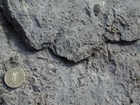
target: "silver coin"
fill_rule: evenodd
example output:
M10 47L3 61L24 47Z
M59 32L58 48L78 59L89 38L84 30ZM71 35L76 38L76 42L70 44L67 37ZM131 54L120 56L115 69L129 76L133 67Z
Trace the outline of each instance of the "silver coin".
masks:
M21 86L25 81L25 74L22 69L17 67L18 68L13 68L7 71L4 77L4 80L7 85L12 88L16 88Z

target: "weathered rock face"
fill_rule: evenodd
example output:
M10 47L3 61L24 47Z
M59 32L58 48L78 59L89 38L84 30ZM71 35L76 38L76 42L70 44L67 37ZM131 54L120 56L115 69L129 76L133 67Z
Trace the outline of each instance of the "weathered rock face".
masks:
M86 0L88 1L80 0L31 0L33 1L27 0L6 0L5 5L2 7L5 15L15 28L24 41L29 50L39 50L47 46L52 49L55 54L76 62L86 58L90 56L99 45L103 43L104 36L107 40L114 41L130 41L139 39L140 35L139 33L140 25L139 13L140 15L139 7L136 0L134 3L126 1L118 2L115 8L113 5L114 1L107 1L111 5L109 8L105 8L105 5L103 1L100 2L101 6L99 5L94 7L94 1ZM128 9L130 5L133 6L129 9ZM126 5L122 6L122 3ZM105 29L105 31L102 30Z
M55 0L47 0L43 2L43 0L5 0L6 2L2 5L3 0L0 0L0 2L3 14L0 13L0 87L0 105L140 105L140 56L139 23L139 11L140 0L84 0L86 1L78 0ZM14 89L9 88L3 81L4 73L14 67L19 67L19 65L26 75L25 83L21 87ZM39 51L31 51L27 50L21 40L21 38L30 50L35 50L44 49ZM46 47L52 48L52 51L42 48ZM69 60L72 60L78 63L69 62ZM42 20L41 20L43 16L47 16ZM6 17L9 22L4 19ZM65 56L68 60L64 59ZM94 54L90 56L93 52ZM81 60L86 58L86 60ZM38 4L42 2L42 4Z
M44 46L48 45L52 49L54 53L60 56L65 57L70 60L72 60L76 62L80 60L84 59L91 55L93 53L92 49L98 47L98 45L102 43L101 34L102 36L103 31L101 27L98 25L102 24L98 21L93 12L93 9L89 7L88 6L86 2L79 0L73 1L75 0L60 0L62 1L56 0L31 0L33 1L27 0L6 0L5 6L6 8L3 7L4 12L5 10L5 15L19 33L19 34L23 39L27 47L31 50L33 49L38 50L42 49Z
M140 1L137 1L137 0L133 2L130 0L118 1L114 2L115 4L116 2L116 5L112 5L113 3L111 0L109 0L107 4L109 7L109 8L106 18L105 27L105 31L104 35L108 40L115 41L131 41L135 40L140 39L140 5L139 7Z

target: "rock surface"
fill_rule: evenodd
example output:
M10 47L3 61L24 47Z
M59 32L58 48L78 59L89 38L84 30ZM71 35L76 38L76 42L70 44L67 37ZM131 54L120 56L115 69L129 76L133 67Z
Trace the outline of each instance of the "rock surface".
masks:
M5 4L2 0L0 1L3 14L0 13L0 86L0 105L140 105L140 60L139 21L139 7L140 3L139 0L122 0L124 1L116 0L84 0L86 1L78 0L67 0L68 4L63 0L48 0L43 2L43 0L35 0L31 2L30 0L6 0ZM6 71L14 67L20 67L22 68L26 75L26 82L21 87L14 89L9 88L3 81L3 77ZM68 9L70 9L73 14L80 17L75 17L74 19L84 20L81 25L80 22L72 22L66 15ZM42 5L49 5L47 7L53 6L52 10L48 9L44 11L45 6L42 6L42 11L40 5L32 7L30 3L39 3L42 1ZM48 21L43 25L43 21L40 20L43 15L47 15L49 19L54 21ZM48 29L49 34L43 34L42 39L38 32L44 32L43 29ZM23 22L20 22L19 16L23 17L23 13L25 13L29 19L23 18ZM93 11L95 3L100 5L100 9ZM30 51L25 48L24 43L31 50L38 50L36 51ZM84 31L77 31L80 27L84 27ZM61 11L65 11L63 15L57 14ZM67 22L71 23L73 27L69 27ZM66 34L70 31L74 31L76 33ZM92 20L92 24L88 21L86 19ZM36 31L37 33L32 34L31 31ZM92 13L88 17L87 12ZM57 18L63 19L64 20L58 21ZM48 46L51 50L44 48ZM75 48L76 53L72 52ZM25 11L28 7L29 11ZM80 10L84 7L84 11ZM28 21L32 21L29 25ZM76 14L81 12L81 15ZM56 27L51 27L56 24ZM72 6L74 8L67 8ZM20 5L24 5L19 8ZM33 30L27 30L31 28ZM86 34L85 36L80 34ZM35 9L37 9L35 13ZM62 26L64 27L57 27Z
M89 3L88 5L87 2L79 0L73 1L75 0L31 0L33 1L27 0L6 0L6 4L2 6L3 8L4 13L7 18L13 25L20 35L24 41L29 50L39 50L46 46L51 48L55 54L76 62L79 61L88 57L93 54L93 49L97 48L102 42L102 38L101 37L103 33L103 28L101 28L101 24L95 16L93 12L93 9L89 7Z
M129 41L138 40L140 37L140 7L139 5L140 1L136 1L132 2L132 0L116 1L109 0L105 2L106 1L99 0L101 1L93 0L37 0L5 0L5 5L0 6L3 8L4 13L8 20L11 23L22 38L29 50L39 50L45 47L49 47L55 54L66 58L75 62L82 60L92 55L97 48L104 42L104 38L111 41ZM99 3L98 9L93 8L95 3ZM94 14L98 11L98 15Z

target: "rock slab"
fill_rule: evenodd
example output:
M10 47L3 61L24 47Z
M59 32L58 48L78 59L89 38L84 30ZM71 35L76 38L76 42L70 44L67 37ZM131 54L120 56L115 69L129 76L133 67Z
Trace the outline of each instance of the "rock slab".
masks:
M5 15L15 28L24 41L29 50L39 50L47 46L51 48L55 54L76 62L86 58L92 54L93 53L92 49L98 47L98 45L102 42L101 37L102 33L101 29L99 25L99 21L97 21L97 17L95 17L93 13L91 8L89 7L88 6L86 2L79 0L75 1L71 0L31 0L33 1L27 0L6 0L5 5L4 7L3 5Z
M140 5L139 0L122 0L124 1L116 0L85 0L90 11L93 7L98 10L92 10L95 12L92 16L97 15L95 17L98 21L102 25L103 33L101 37L104 40L95 54L87 58L87 60L83 60L77 63L70 62L62 57L59 57L53 54L47 49L42 50L37 52L27 50L19 37L16 32L20 29L18 23L16 27L13 21L14 20L9 13L14 13L13 11L9 12L8 7L4 7L8 4L3 4L3 12L11 24L8 23L3 16L0 10L0 79L0 105L140 105L140 52L140 47L139 34L138 25L134 20L138 19L139 13L136 16L135 11L139 11L138 5ZM15 89L10 88L4 83L3 78L6 71L12 68L20 66L26 75L26 80L24 84L20 87ZM133 25L127 25L131 19L127 20L127 19L132 17ZM53 46L53 44L43 44L43 47L49 47ZM25 45L30 47L28 48L34 49L29 42L27 45L27 41ZM128 11L134 10L134 12L129 13L133 16L127 15ZM22 40L30 40L27 37L22 37ZM116 17L120 23L116 24ZM131 30L124 30L129 26ZM119 27L120 31L116 32L117 28L116 27ZM27 34L21 34L19 31L20 36L24 36ZM0 0L0 4L2 2L5 0ZM107 23L112 24L113 22L113 25L108 25ZM14 1L10 0L11 4ZM12 24L15 28L15 31L12 26ZM111 29L112 26L116 28ZM126 34L127 31L130 34ZM53 48L57 51L55 47ZM96 42L97 47L99 47L97 44Z
M88 0L32 0L5 0L5 4L1 6L6 17L9 22L11 22L15 29L19 34L22 38L26 45L29 50L40 50L44 48L49 47L53 52L55 54L59 56L64 57L75 62L82 60L92 55L98 47L104 43L104 41L120 41L129 42L138 40L140 37L140 10L139 1L132 2L131 0L118 1L106 0L107 1L99 0L101 1L93 0L94 1Z

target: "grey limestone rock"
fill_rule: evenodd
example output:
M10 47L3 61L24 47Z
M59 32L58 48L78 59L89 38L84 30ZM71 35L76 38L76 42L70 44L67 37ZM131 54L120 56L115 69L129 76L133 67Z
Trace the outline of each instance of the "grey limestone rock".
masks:
M88 1L82 0L6 0L4 4L6 4L1 6L6 17L9 22L11 22L15 29L19 34L29 50L40 50L45 47L49 47L55 54L73 61L77 62L88 57L92 55L96 49L104 42L104 38L111 41L132 41L140 39L140 12L139 1L130 2L132 0L117 1L113 1L109 0L105 1L87 0Z
M108 5L109 7L108 12L106 16L105 27L105 31L104 35L108 40L115 41L131 41L140 39L140 8L139 3L140 5L140 1L136 0L134 1L130 0L118 1L108 0L107 6Z
M0 105L140 105L140 47L139 32L138 28L139 24L135 24L139 21L139 9L138 5L140 5L139 0L84 0L86 1L78 0L68 0L67 3L63 0L43 0L21 0L5 0L7 4L2 4L2 0L0 2L3 14L0 13ZM13 89L9 88L3 81L3 77L6 71L19 65L23 70L26 76L25 82L21 87ZM55 55L50 50L46 49L38 51L31 51L27 50L21 40L32 50L38 50L47 47L51 48ZM66 14L68 9L70 9L74 16L73 21L69 20ZM47 16L46 20L47 24L40 20L41 11ZM34 4L42 1L42 5L48 5L50 9L43 10L45 6L42 6L42 11L40 5ZM42 38L39 33L43 31L44 28L49 34L46 33ZM98 4L100 5L100 9L94 11L94 6ZM76 14L80 13L82 7L88 7L83 10L82 14ZM76 31L80 28L84 27L84 31ZM57 14L62 10L65 14ZM77 18L84 20L76 22ZM89 32L91 32L94 31L91 37ZM78 63L70 62L69 60L72 60ZM56 20L59 18L63 19L60 21ZM84 36L80 34L89 33ZM20 12L20 5L23 4ZM9 22L4 19L6 17ZM133 11L134 8L134 12L127 12L129 11ZM68 26L68 23L73 26ZM94 19L98 21L93 22ZM34 34L31 33L35 30ZM67 34L71 32L71 35ZM75 53L71 51L77 51ZM86 60L80 60L86 58ZM51 6L53 7L51 11ZM68 8L72 6L73 8ZM33 30L28 30L30 28Z
M86 2L82 0L29 0L6 0L5 5L2 6L4 13L8 20L12 23L14 27L22 38L29 50L39 50L47 46L47 47L51 48L53 52L57 55L67 58L69 60L75 61L75 62L79 61L88 57L93 53L94 49L98 47L102 42L102 38L101 36L103 31L100 25L98 24L101 24L96 17L93 12L93 8L90 8Z

